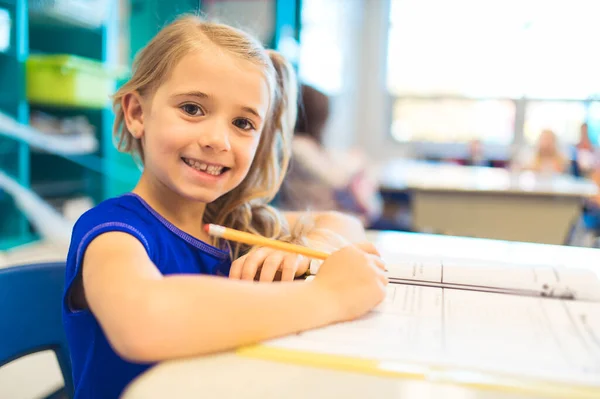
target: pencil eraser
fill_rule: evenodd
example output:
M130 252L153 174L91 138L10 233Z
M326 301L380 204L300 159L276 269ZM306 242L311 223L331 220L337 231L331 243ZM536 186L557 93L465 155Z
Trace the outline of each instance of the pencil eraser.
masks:
M204 226L204 230L211 236L218 237L223 237L225 234L225 230L226 230L223 226L212 224L207 224Z

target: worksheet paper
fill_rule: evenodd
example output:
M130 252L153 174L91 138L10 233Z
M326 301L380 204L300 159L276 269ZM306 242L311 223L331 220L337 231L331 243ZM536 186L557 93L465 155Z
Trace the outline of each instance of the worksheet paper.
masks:
M422 365L461 370L498 373L502 375L540 378L552 381L600 386L600 303L571 301L461 290L390 284L385 301L363 318L267 342L267 346L319 353L340 355L377 360L391 369L408 365Z
M524 295L540 295L594 301L600 301L600 282L595 273L589 270L556 266L534 265L524 265L487 260L459 259L446 259L409 256L400 259L396 258L393 264L387 264L388 276L392 282L405 283L413 282L428 285L428 283L441 284L445 287L467 288L485 291L508 292Z

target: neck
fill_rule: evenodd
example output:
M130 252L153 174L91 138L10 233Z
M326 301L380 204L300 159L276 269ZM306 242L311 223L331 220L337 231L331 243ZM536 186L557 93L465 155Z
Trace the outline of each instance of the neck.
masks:
M184 198L144 171L137 185L132 191L141 197L157 212L175 226L193 236L203 241L209 242L209 236L204 232L202 219L206 208L205 203Z

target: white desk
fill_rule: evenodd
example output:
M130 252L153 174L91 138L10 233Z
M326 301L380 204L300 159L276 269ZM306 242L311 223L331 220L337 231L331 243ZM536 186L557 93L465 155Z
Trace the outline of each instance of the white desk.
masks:
M594 195L599 191L593 182L565 175L557 176L545 176L527 172L514 173L501 168L472 167L449 164L435 164L413 161L397 160L386 164L381 173L382 188L384 192L409 191L412 196L412 207L413 225L419 231L431 231L445 234L552 244L563 244L580 211L583 199Z
M423 399L432 398L455 399L507 399L528 398L523 396L509 395L486 391L476 391L455 386L419 381L402 380L356 374L324 369L317 369L294 365L240 357L230 354L170 362L155 367L135 381L124 395L122 399L154 399L163 398L194 399L203 397L224 399L259 398L284 398L295 399L318 398L338 398L351 399L382 398Z
M243 357L230 353L206 357L200 357L162 363L139 377L128 387L123 399L183 398L211 397L226 398L357 398L420 398L471 399L494 399L525 398L521 396L484 390L479 390L427 381L387 378L326 369L322 369ZM443 236L403 233L371 233L370 238L380 250L384 259L403 254L489 259L538 264L545 263L587 268L597 266L596 272L600 274L600 250L583 248L566 247Z

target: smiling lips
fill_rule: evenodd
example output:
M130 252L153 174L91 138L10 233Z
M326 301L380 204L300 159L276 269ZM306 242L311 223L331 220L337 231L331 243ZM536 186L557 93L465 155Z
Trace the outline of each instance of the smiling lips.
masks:
M193 159L189 158L184 158L180 158L189 166L195 169L206 173L214 176L218 176L231 168L220 165L212 164L205 163L198 160Z

